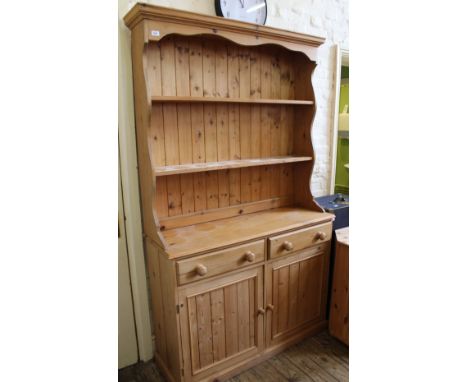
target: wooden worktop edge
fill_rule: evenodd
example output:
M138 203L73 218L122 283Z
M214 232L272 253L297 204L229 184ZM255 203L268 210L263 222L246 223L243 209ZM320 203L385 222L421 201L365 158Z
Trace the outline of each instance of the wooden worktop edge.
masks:
M213 247L207 247L193 251L186 250L182 251L171 251L170 246L165 248L165 254L169 260L173 260L191 257L192 256L199 255L214 251L222 250L230 247L244 244L256 240L264 239L272 235L276 235L291 232L299 229L312 227L318 225L334 221L335 215L328 213L323 213L323 218L317 219L316 220L304 223L299 223L291 225L274 230L272 230L263 235L257 235L245 236L240 240L233 240L227 241L221 245Z

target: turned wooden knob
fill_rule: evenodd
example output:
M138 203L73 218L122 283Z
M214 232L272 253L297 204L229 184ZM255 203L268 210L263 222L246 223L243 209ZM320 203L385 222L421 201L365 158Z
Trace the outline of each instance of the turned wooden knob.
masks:
M293 249L293 244L291 242L287 241L285 241L282 245L282 246L285 250L290 251Z
M196 273L200 276L202 276L206 275L208 270L206 266L202 264L198 264L195 269Z
M251 251L247 251L244 256L244 259L249 262L253 262L255 259L255 253L254 253Z
M321 240L325 240L327 236L326 233L322 232L318 232L316 235L317 238Z
M258 314L263 315L265 314L265 309L261 307L259 307L258 310Z
M269 303L266 307L267 310L273 311L274 309L274 305L270 304Z

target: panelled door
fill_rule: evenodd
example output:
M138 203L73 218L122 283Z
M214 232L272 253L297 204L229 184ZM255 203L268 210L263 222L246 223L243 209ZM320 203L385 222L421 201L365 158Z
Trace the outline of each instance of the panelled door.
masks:
M266 346L273 346L308 328L315 323L325 319L326 307L327 283L329 260L329 244L327 243L303 251L296 255L267 264L266 269Z
M263 267L257 267L239 273L182 287L179 291L179 305L185 381L199 380L216 371L227 368L260 352L263 347L264 314L263 303Z

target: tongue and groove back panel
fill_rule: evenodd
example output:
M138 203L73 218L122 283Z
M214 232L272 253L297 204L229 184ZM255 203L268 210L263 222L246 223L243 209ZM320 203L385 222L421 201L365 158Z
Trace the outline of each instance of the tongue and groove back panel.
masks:
M150 42L147 47L147 78L150 97L165 96L252 99L297 99L297 88L311 83L295 85L295 77L302 77L297 72L305 64L306 58L302 54L291 52L279 46L244 47L224 39L201 36L170 35L157 42ZM201 102L163 102L153 101L149 130L150 153L153 166L165 166L194 163L294 155L294 137L295 113L301 112L301 106L279 104L275 105ZM293 200L293 164L274 165L161 176L157 177L156 210L162 226L165 218L173 217L263 200L275 199L271 205L266 203L264 208L268 208L291 204Z

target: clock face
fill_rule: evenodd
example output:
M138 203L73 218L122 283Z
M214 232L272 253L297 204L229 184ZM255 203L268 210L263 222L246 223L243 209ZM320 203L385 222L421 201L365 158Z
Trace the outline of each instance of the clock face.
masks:
M218 16L221 16L242 21L260 24L265 24L267 15L267 9L266 0L215 0L216 12Z

